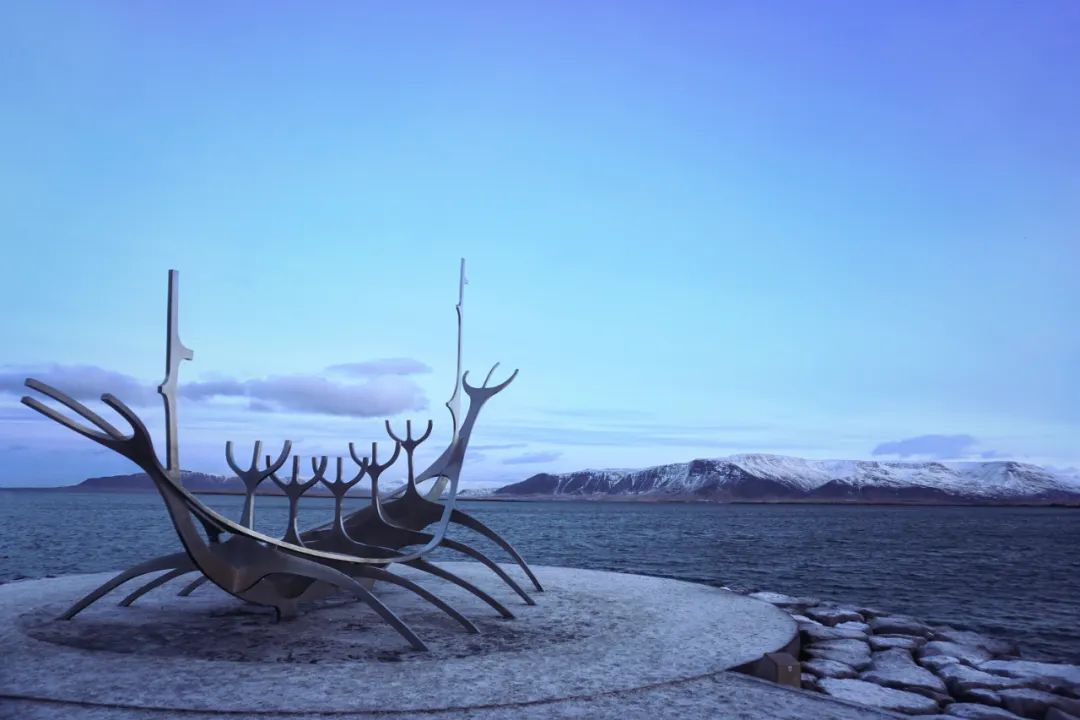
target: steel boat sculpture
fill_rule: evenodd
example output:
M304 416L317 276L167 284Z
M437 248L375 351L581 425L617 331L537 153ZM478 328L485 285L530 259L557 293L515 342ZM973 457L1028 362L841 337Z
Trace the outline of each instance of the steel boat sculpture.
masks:
M483 404L512 383L517 370L501 383L489 385L497 363L480 386L471 385L461 369L464 259L461 266L457 312L457 368L454 391L447 405L453 426L449 445L429 467L418 473L414 469L414 451L432 434L432 421L417 438L408 420L403 438L386 421L385 428L393 446L387 461L379 462L377 441L364 456L349 443L350 466L343 457L336 458L333 481L327 477L328 457L311 458L312 476L301 477L299 456L293 456L288 479L279 476L291 453L291 442L286 440L276 458L267 455L260 466L261 442L256 442L248 468L236 463L231 441L225 447L226 462L245 486L245 501L239 522L220 515L184 488L180 480L176 394L180 364L194 355L180 340L178 324L178 272L169 271L166 378L157 389L164 401L167 457L161 462L150 433L136 413L110 393L100 399L131 426L125 433L62 391L30 378L25 385L73 412L86 423L77 421L35 397L22 397L22 403L60 424L131 460L149 475L163 500L183 550L142 562L122 572L76 602L62 617L68 620L127 581L154 573L161 573L129 594L119 604L128 605L144 594L184 574L199 573L179 594L187 595L208 581L241 600L274 608L279 619L294 617L300 604L337 592L349 593L368 605L419 651L428 647L372 590L377 580L408 589L457 621L469 632L479 632L472 622L431 591L391 570L395 562L457 585L481 599L503 617L514 617L508 608L479 587L426 558L434 549L442 547L482 562L528 604L535 604L529 594L498 564L481 551L446 536L451 524L482 534L509 554L539 592L543 589L521 555L497 533L455 506L466 448ZM255 530L254 510L256 490L268 478L288 497L289 517L284 536L275 538ZM333 520L301 533L296 526L301 496L318 484L325 486L335 500ZM405 451L407 479L402 488L383 496L379 486L380 478ZM368 506L346 516L343 507L346 494L367 476L372 498ZM461 390L469 397L468 409L461 418ZM421 492L420 485L430 480L431 488Z

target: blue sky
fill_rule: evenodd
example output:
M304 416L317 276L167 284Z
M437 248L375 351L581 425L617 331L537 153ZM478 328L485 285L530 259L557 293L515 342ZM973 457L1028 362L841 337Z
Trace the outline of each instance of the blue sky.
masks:
M161 416L144 389L162 379L166 270L181 270L181 331L196 360L184 366L180 427L185 467L222 473L224 441L294 441L302 454L344 454L347 442L378 438L381 416L431 418L445 431L444 401L452 388L457 258L468 257L465 365L481 373L495 360L522 373L484 412L470 464L470 482L498 484L544 471L637 466L745 452L775 452L815 458L1013 458L1061 466L1080 464L1080 6L1073 2L754 2L719 3L182 3L7 4L1 12L0 212L5 273L0 288L0 484L62 484L131 467L17 404L21 378L31 373L84 394L125 389L151 423Z

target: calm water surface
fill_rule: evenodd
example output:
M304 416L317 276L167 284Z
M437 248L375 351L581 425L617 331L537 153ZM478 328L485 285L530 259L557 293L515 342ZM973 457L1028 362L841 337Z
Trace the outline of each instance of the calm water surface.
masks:
M530 562L650 574L744 589L758 588L864 604L1018 640L1028 656L1080 663L1080 511L1048 508L987 508L775 505L715 505L570 502L464 502L464 508L506 536ZM120 569L143 559L179 549L161 500L155 493L70 493L0 490L0 581L56 574ZM284 498L258 498L257 528L272 534L281 533L287 513ZM326 521L333 507L329 499L309 498L302 503L302 527ZM202 496L208 504L233 517L239 516L240 497ZM498 550L476 535L469 542L498 558ZM454 536L464 538L469 532L457 528Z

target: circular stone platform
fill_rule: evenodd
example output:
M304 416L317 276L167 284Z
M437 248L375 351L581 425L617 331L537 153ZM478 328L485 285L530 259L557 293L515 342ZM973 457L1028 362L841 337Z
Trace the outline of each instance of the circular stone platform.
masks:
M486 568L472 563L441 563L501 599L517 617L500 619L491 608L453 585L404 568L402 572L440 595L480 626L481 635L469 634L450 618L405 590L379 583L376 593L429 644L430 652L415 651L366 606L347 599L330 599L303 611L297 620L275 623L271 610L245 605L215 588L205 587L186 599L175 596L186 580L175 580L125 608L114 604L138 584L126 585L70 621L56 619L69 604L110 576L98 573L0 585L0 697L25 706L40 702L56 709L58 718L74 707L134 711L185 712L255 716L425 714L588 701L618 693L699 680L757 659L788 644L797 631L789 615L766 603L708 586L643 576L552 567L535 568L547 592L533 593L538 605L526 606Z

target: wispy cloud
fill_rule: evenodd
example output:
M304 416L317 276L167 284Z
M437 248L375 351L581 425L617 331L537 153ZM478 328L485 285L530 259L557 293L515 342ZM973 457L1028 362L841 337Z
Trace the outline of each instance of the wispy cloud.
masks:
M370 417L391 415L410 410L421 410L427 408L427 400L422 390L410 379L400 376L385 376L373 377L363 383L343 383L317 375L290 375L243 381L230 379L188 383L181 387L181 396L197 400L219 397L241 397L250 400L252 409L265 411L272 408L287 411L358 417Z
M30 393L23 383L29 376L55 387L78 400L91 400L99 398L103 393L111 393L128 403L138 405L147 405L156 398L155 387L128 375L91 365L73 365L50 364L39 366L5 367L0 373L0 392L19 396Z
M326 371L357 377L372 377L392 375L399 375L404 376L431 372L431 367L420 361L409 358L386 358L367 361L337 364L328 367Z
M946 435L934 434L930 434L894 441L884 442L876 446L872 452L873 456L890 455L895 455L903 458L915 456L923 456L939 459L950 459L966 457L974 453L974 449L978 444L977 439L967 434ZM990 454L995 451L985 451ZM989 456L983 453L984 458Z
M352 373L365 379L359 382L345 382L315 374L299 374L253 379L220 378L180 384L180 396L195 401L208 401L217 398L247 398L249 410L261 412L282 411L353 417L378 417L428 408L428 401L422 389L406 375L428 369L423 363L406 359L396 359L349 364L353 366L367 366L365 370ZM93 400L108 391L131 405L144 406L159 403L156 386L128 375L89 365L52 365L32 367L7 367L0 371L0 392L17 396L27 392L23 381L30 376L54 386L78 400Z
M562 456L562 453L557 451L538 451L510 457L502 460L502 464L510 465L523 464L537 464L550 462L555 460Z

